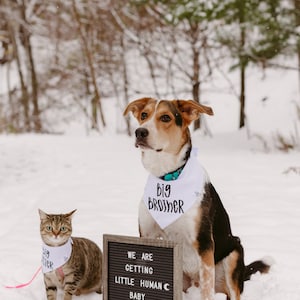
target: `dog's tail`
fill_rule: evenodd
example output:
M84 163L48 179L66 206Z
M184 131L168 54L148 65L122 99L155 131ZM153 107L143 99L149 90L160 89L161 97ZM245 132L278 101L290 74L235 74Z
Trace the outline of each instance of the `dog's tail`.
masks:
M257 272L264 273L268 273L272 264L274 264L274 260L272 258L268 257L255 261L245 267L244 276L244 281L250 280L251 275L256 273Z

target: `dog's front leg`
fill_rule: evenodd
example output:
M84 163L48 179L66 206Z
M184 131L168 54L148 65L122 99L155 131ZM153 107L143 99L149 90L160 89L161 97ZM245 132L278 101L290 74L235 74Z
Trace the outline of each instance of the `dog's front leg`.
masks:
M201 253L200 256L200 270L199 272L200 282L201 300L213 300L214 298L215 288L214 290L215 284L215 276L214 259L214 255L213 250L205 250L207 251Z

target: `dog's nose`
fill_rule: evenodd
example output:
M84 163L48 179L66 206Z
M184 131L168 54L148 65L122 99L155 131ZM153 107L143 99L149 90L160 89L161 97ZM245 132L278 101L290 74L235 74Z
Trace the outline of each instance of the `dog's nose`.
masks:
M142 139L147 137L149 133L149 131L145 128L141 128L143 127L136 129L135 134L137 139Z

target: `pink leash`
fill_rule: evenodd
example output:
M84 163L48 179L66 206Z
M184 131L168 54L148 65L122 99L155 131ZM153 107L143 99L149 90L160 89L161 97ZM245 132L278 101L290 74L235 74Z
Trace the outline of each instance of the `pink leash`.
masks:
M26 283L15 286L5 286L5 288L10 289L14 288L17 289L25 287L31 284L33 280L34 280L41 270L42 267L39 267L37 271L35 273L30 281Z

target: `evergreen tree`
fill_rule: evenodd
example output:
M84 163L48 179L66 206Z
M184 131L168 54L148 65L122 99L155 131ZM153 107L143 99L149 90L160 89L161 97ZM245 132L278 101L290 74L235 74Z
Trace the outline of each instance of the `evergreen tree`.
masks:
M218 30L218 37L222 45L227 46L234 61L231 69L239 69L240 77L240 115L239 128L244 127L246 116L245 112L246 96L246 70L250 63L257 64L266 67L268 61L280 54L287 46L289 35L285 30L285 19L281 16L282 8L282 1L278 0L230 0L225 2L223 6L218 6L218 11L216 15L219 20L221 25Z
M291 5L286 8L286 19L288 20L287 29L291 36L289 49L292 54L293 55L297 54L296 55L298 63L297 62L298 79L298 83L299 95L300 93L300 0L291 0ZM300 107L300 102L298 103L299 107Z

